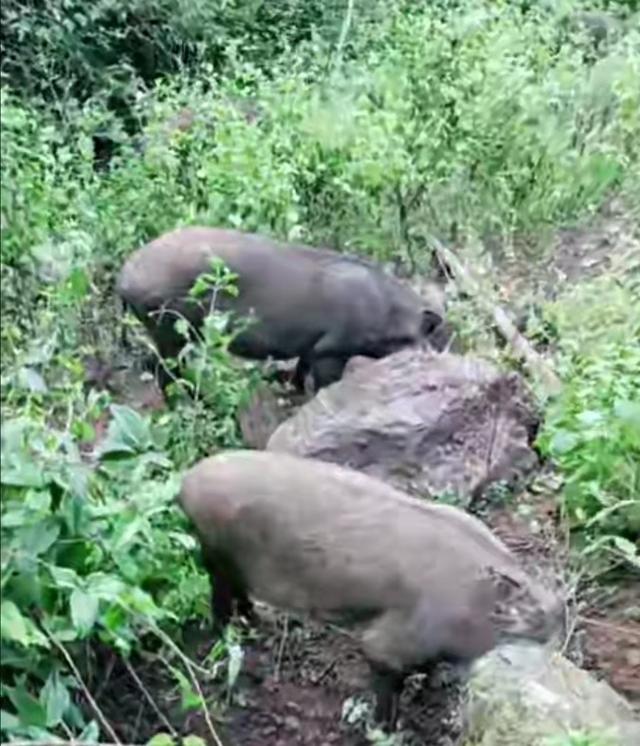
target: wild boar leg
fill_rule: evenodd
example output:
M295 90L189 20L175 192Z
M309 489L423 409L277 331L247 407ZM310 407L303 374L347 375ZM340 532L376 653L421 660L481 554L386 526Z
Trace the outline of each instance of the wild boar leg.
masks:
M239 572L228 559L214 552L203 550L203 562L209 575L211 590L211 608L214 633L221 634L233 616L234 612L247 618L250 623L255 623L256 619L255 612L246 591Z
M298 360L292 382L299 392L304 392L305 388L305 380L310 368L310 360L308 354L302 354Z
M376 699L376 704L374 714L375 721L383 725L390 731L395 730L399 711L399 702L403 687L405 675L399 672L378 664L370 664L372 673L372 686Z
M340 380L348 359L341 357L331 357L327 356L319 359L314 359L311 367L315 389L318 390L335 382Z

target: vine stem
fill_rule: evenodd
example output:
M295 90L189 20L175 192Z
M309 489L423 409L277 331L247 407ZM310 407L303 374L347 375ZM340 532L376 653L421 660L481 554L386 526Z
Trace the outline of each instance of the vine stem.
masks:
M122 746L120 740L98 705L88 688L79 670L70 654L67 650L50 632L43 624L42 628L48 638L61 653L77 680L86 698L105 731L117 746Z
M336 50L336 62L335 71L339 70L342 60L342 53L352 21L354 6L354 0L348 0L347 7Z
M179 657L186 669L192 684L197 693L200 700L201 709L207 726L215 746L225 746L217 732L208 709L205 703L205 698L202 689L193 669L193 663L173 641L171 638L158 627L151 625L151 630Z

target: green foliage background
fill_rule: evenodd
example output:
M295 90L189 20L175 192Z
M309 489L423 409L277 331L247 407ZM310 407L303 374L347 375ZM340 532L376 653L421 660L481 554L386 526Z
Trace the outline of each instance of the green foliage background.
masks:
M141 416L84 387L84 355L117 356L120 327L112 292L113 273L133 248L178 224L224 225L353 251L426 270L431 236L468 244L525 237L530 251L544 249L538 238L553 224L582 219L617 193L635 210L640 189L640 33L633 3L615 5L624 21L596 55L587 37L564 22L569 11L585 4L475 0L427 2L161 0L2 2L1 183L2 359L2 734L41 740L69 731L88 741L98 740L100 726L78 707L77 681L65 667L60 646L75 653L88 640L113 647L125 655L152 648L165 633L206 614L206 582L193 555L194 543L173 500L182 469L203 453L240 442L234 413L257 375L232 361L226 351L229 341L213 323L203 351L191 350L194 375L213 384L192 401L153 417ZM616 284L584 287L581 299L568 295L547 312L558 333L557 360L568 387L550 409L540 443L566 479L565 509L588 543L631 557L638 518L638 356L627 344L638 329L636 294ZM166 122L187 107L195 116L188 131L170 130ZM589 326L598 342L586 346L581 314L599 300ZM103 417L111 417L107 439L96 452L91 445ZM108 143L111 160L96 167L96 142ZM615 314L617 335L611 335L610 314Z

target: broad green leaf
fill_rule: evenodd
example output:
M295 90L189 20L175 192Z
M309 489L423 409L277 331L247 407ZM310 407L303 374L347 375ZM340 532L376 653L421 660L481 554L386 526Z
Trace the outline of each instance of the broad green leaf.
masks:
M572 450L579 442L578 436L573 433L563 430L558 430L553 436L550 443L550 452L556 456L560 456Z
M71 593L70 602L71 615L74 626L83 637L91 631L98 617L99 605L98 599L94 596L80 589L76 589Z
M152 446L152 440L148 422L134 410L126 406L113 404L111 408L113 418L109 425L107 437L100 450L101 457L114 454L127 454L132 455L143 453Z
M181 704L183 711L188 711L200 707L201 703L201 698L193 689L192 685L188 678L178 669L172 668L172 672L177 680L181 694Z
M60 527L58 523L53 517L47 520L42 520L34 525L23 528L20 532L20 541L22 548L30 557L35 558L47 551L54 543L58 537L60 532Z
M99 741L99 737L100 733L98 724L95 720L91 720L86 726L79 735L77 740L80 742L91 743L96 743Z
M50 516L52 509L51 505L52 499L50 490L27 489L24 496L24 506L33 514L39 514L46 518Z
M603 412L596 410L587 410L580 413L576 418L580 424L586 427L597 425L602 423L604 419Z
M146 614L152 617L157 617L160 610L149 593L137 587L130 587L127 592L127 606L132 610L138 611L139 613Z
M2 526L4 529L20 527L30 522L31 516L22 507L18 509L8 511L2 514Z
M638 560L640 552L638 545L620 536L614 536L613 541L614 545L631 560Z
M0 609L0 633L3 639L11 640L26 646L29 644L29 637L27 629L27 622L13 601L7 600L3 600Z
M68 690L61 680L58 672L53 672L49 677L41 691L40 696L40 702L46 707L47 721L47 727L55 727L60 723L71 702Z
M152 441L148 421L142 417L139 413L127 406L115 404L111 406L111 410L114 420L118 426L124 439L131 443L131 445L140 451L144 451L152 445Z
M174 742L172 736L166 733L157 733L152 738L147 741L147 746L173 746Z
M24 616L13 601L9 600L4 600L0 606L1 637L6 640L16 642L27 647L31 645L49 646L49 642L46 637L36 626L30 618Z
M192 551L196 549L197 545L197 541L192 535L181 532L175 531L171 531L168 535L177 543L187 550Z
M42 704L30 694L26 690L22 684L20 684L13 688L9 687L5 687L5 691L17 711L18 717L22 726L46 727L46 711Z
M94 573L86 578L86 583L87 591L96 597L108 601L116 601L125 590L127 586L120 579L115 576L102 573Z
M46 393L48 390L47 386L41 374L34 369L29 367L22 367L18 373L18 384L20 387L33 393Z
M53 565L49 565L48 568L56 584L61 588L74 589L78 588L82 585L82 581L73 569L65 567L60 567Z
M56 743L65 744L64 740L44 728L33 726L31 726L24 729L23 733L27 736L27 741L49 744L54 744Z
M14 715L4 710L0 710L0 729L8 733L16 730L20 728L20 722L18 718Z
M84 269L80 267L75 267L71 272L68 279L69 294L71 300L81 300L88 292L90 285L89 279Z
M42 488L46 483L44 472L32 458L26 455L18 457L15 453L8 457L3 455L0 468L0 482L5 485L9 486Z
M189 735L182 739L183 746L206 746L206 742L201 737L194 735Z
M616 402L614 409L616 416L626 424L634 429L635 432L640 433L640 401L621 400ZM637 444L640 448L640 443Z
M137 534L148 529L148 524L146 520L139 516L136 517L126 523L115 539L113 546L113 551L120 551L129 544L130 544Z
M40 575L35 573L31 567L31 571L24 571L16 567L16 572L12 574L9 593L9 597L15 602L19 609L26 609L33 605L39 606L44 608L43 595L43 584Z
M176 332L186 339L189 337L190 329L188 322L185 319L181 318L176 321L174 327Z

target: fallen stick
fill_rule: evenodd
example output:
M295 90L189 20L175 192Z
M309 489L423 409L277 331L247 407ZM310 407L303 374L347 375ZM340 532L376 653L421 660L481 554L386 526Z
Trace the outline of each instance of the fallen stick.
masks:
M120 740L89 690L79 670L70 654L62 643L54 637L52 633L45 627L42 627L47 637L63 656L69 667L73 673L84 695L100 723L107 734L114 744L121 744Z
M438 240L432 237L431 241L438 259L444 267L448 266L453 274L453 280L485 310L493 319L495 325L501 335L519 359L522 360L534 377L538 377L542 383L547 394L551 396L558 394L562 387L561 381L545 360L536 352L525 338L517 329L505 311L499 306L491 301L481 283L451 250L442 245Z
M1 741L0 746L139 746L134 744L118 744L107 742L93 742L73 740L68 740L58 739L56 740L23 740Z

